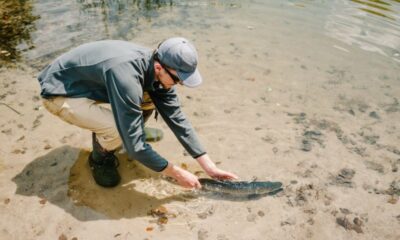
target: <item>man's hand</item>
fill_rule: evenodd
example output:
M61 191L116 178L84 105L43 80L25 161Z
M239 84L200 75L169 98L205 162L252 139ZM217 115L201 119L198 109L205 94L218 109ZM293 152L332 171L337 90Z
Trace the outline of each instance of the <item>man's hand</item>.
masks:
M219 169L209 157L208 154L203 154L205 155L200 156L197 160L201 166L206 172L210 177L222 180L227 180L238 179L238 178L235 174Z
M174 178L178 183L180 185L183 187L188 188L193 188L200 189L201 185L197 177L193 174L181 168L170 163L168 163L168 165L166 169L161 172L167 176Z

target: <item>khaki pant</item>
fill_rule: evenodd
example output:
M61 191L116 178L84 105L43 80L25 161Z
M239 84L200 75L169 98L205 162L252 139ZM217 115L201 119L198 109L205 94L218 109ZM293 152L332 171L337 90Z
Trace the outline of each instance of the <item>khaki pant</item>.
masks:
M43 105L49 112L66 122L71 124L91 131L95 133L98 141L103 148L109 151L114 150L123 144L117 130L113 114L111 109L110 104L106 104L85 98L71 98L59 96L47 99L43 98ZM151 115L155 107L146 91L143 96L144 102L143 101L142 106L144 121L146 122Z

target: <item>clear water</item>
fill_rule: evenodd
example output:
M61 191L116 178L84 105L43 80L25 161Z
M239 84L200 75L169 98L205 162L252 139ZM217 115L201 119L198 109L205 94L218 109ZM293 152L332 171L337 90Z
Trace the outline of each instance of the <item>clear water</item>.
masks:
M327 37L338 40L342 45L337 45L328 51L350 51L354 47L380 54L396 62L400 62L400 0L277 0L267 1L257 0L243 1L225 0L227 1L209 0L194 1L166 0L43 0L1 0L3 15L13 15L15 20L9 23L14 30L13 34L3 26L2 33L1 57L11 60L18 59L34 63L38 61L46 61L63 52L82 43L102 39L121 39L140 42L151 47L163 38L176 35L182 35L200 43L205 40L212 41L216 38L240 42L242 47L256 43L280 41L280 36L285 38L285 44L301 44ZM313 48L322 50L318 43ZM266 49L257 49L262 52ZM19 15L21 20L16 19Z

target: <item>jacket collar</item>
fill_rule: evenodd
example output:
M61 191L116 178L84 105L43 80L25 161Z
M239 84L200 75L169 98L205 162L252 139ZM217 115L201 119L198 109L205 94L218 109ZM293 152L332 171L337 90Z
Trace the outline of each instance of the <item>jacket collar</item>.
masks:
M154 62L153 51L151 51L147 57L148 61L147 60L148 64L147 71L145 72L144 89L146 91L153 91L155 90L154 85L156 82L154 68Z

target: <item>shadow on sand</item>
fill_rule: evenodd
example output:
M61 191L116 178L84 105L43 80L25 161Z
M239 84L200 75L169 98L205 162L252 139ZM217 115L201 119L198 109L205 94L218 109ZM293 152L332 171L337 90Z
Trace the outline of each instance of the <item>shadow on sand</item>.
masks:
M119 170L122 180L120 184L115 188L107 189L96 185L91 175L87 160L89 152L84 150L68 146L64 146L53 150L45 155L34 160L25 167L22 172L15 176L13 180L17 185L16 194L27 196L36 196L43 199L63 209L79 220L86 221L105 219L110 219L133 218L147 215L150 210L159 206L165 204L175 201L187 201L178 195L171 196L160 199L142 192L135 190L135 184L130 184L133 180L143 179L153 177L157 174L151 172L144 167L126 160L126 156L118 156L120 160Z

